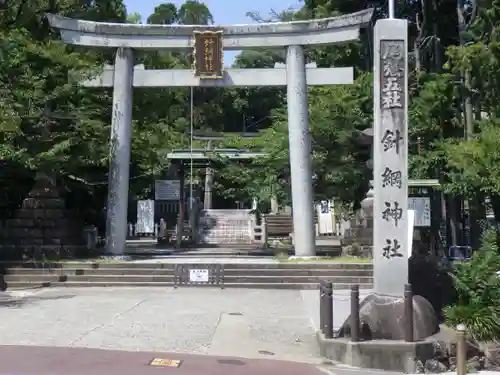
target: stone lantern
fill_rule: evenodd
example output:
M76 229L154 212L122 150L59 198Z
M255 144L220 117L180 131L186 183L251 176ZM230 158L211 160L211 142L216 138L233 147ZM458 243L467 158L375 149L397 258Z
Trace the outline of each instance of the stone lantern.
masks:
M363 218L372 218L373 216L373 197L374 199L373 181L370 181L370 186L368 191L366 195L366 198L361 201L361 214Z
M374 194L373 185L373 181L370 181L369 188L365 199L361 203L361 216L363 219L372 218L373 216L373 200ZM370 146L372 153L373 151L373 127L364 130L359 134L358 141L361 146ZM367 167L373 170L373 156L365 162Z

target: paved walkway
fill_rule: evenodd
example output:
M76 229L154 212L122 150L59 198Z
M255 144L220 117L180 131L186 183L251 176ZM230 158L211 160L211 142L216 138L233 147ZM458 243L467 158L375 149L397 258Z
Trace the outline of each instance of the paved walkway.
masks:
M169 352L254 358L264 358L320 363L311 320L300 291L286 290L217 289L211 288L150 289L146 288L85 288L79 289L61 288L44 290L26 294L16 303L0 305L0 322L3 322L0 344L9 345L85 348L154 352Z
M319 355L314 335L314 327L316 323L318 291L273 290L195 288L164 289L138 288L61 288L19 292L0 296L0 320L3 324L0 339L0 375L146 375L155 373L182 375L319 375L323 374L344 375L384 375L379 371L360 370L339 366L328 366ZM180 368L149 366L153 358L181 360ZM339 290L338 303L345 305L347 294Z

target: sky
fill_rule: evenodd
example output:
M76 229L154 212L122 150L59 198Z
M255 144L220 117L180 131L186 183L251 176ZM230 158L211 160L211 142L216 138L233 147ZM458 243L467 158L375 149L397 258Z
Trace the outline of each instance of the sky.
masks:
M259 12L262 16L266 16L269 12L272 9L278 12L290 8L299 8L300 4L299 0L254 0L250 1L236 0L202 0L209 8L214 18L215 24L236 24L253 23L246 15L246 12ZM160 4L166 2L170 2L174 3L178 6L182 5L183 0L168 0L164 1L158 0L125 0L128 14L135 13L140 13L144 22L149 15L153 13L155 7ZM225 65L230 66L234 60L234 56L239 53L236 51L225 52L224 62L225 60Z

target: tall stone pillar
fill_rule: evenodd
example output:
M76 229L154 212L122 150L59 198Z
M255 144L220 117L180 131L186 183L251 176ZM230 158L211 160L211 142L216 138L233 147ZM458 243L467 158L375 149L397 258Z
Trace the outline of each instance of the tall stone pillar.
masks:
M315 256L316 252L315 245L314 214L312 180L311 151L311 141L308 122L308 106L306 72L305 60L303 47L295 45L288 47L286 59L287 95L289 146L291 173L293 218L295 256Z
M110 152L109 181L107 205L106 246L107 254L119 255L124 253L126 245L127 215L128 207L129 177L131 146L132 124L133 69L134 63L134 50L127 48L119 48L116 53L114 71L113 107L110 142Z
M408 283L408 259L409 255L408 228L408 112L407 27L407 20L383 19L376 22L374 33L374 138L373 144L374 164L373 168L374 186L374 239L373 243L374 281L375 293L388 296L401 297L404 292L404 284Z

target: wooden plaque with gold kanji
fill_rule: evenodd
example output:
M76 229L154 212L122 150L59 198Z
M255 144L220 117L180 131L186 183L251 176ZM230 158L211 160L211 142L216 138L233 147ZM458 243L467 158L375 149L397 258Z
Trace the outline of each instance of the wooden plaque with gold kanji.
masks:
M195 76L196 76L202 79L219 79L223 78L223 54L222 31L194 31L194 64Z

